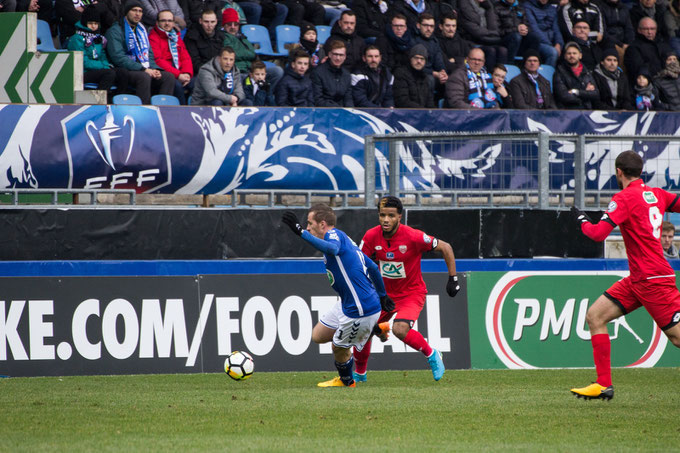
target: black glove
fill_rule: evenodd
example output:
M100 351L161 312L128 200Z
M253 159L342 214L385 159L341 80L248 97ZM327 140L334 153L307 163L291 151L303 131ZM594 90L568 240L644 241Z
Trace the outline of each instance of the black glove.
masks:
M380 297L380 302L382 310L386 312L392 312L395 308L395 304L393 300L387 295Z
M294 233L300 236L302 235L303 230L294 212L290 211L285 211L282 217L282 223L286 224Z
M455 276L449 276L449 278L446 286L446 290L449 296L453 298L459 292L460 288L457 275L453 275Z
M571 213L575 216L577 221L581 224L586 223L586 222L593 223L590 217L583 211L582 211L574 206L572 206L571 209Z

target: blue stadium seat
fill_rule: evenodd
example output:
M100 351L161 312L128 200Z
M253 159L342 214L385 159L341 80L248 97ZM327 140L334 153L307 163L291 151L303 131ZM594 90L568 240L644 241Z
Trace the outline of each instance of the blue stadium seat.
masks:
M113 104L122 105L142 105L141 99L137 96L129 94L121 94L113 97Z
M513 78L521 73L520 69L516 66L508 64L504 64L507 69L507 73L505 77L505 82L510 82Z
M84 89L87 90L98 90L98 84L96 83L84 83ZM117 88L115 85L111 87L111 91L115 91Z
M241 30L248 40L255 45L256 49L255 50L256 54L267 56L278 56L277 53L273 50L269 33L266 27L259 25L251 24L247 24L242 26Z
M37 50L43 52L50 52L60 51L54 46L54 42L52 37L49 23L45 21L41 20L37 20L37 37L39 42L37 45Z
M552 89L553 79L553 75L555 71L555 68L549 65L541 65L538 70L539 75L540 74L547 79L550 83L551 91Z
M331 31L331 26L319 25L317 27L316 25L317 35L317 39L319 43L324 44L329 37L330 37Z
M289 52L288 48L285 46L299 42L300 34L300 30L298 26L292 25L283 25L278 25L276 28L276 35L277 51L279 55L283 56L287 56Z
M179 99L174 96L170 95L162 95L158 94L160 95L155 95L151 97L151 105L180 105Z

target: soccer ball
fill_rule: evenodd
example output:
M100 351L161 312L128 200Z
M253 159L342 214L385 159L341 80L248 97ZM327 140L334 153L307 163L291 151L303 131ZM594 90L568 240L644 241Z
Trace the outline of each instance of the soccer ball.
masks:
M224 369L228 376L235 380L244 380L250 378L254 371L254 361L249 353L242 351L235 351L228 355L225 361Z

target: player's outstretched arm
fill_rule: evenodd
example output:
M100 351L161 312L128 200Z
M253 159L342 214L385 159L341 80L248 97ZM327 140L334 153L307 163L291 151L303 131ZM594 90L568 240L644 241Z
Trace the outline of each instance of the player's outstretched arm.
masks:
M434 249L435 252L441 253L447 266L449 276L446 287L447 294L451 297L455 297L458 292L459 292L460 288L456 271L455 255L450 244L440 239L437 240L437 245Z
M340 247L338 243L317 238L307 231L303 230L295 214L291 211L285 211L282 217L282 222L290 228L293 232L301 237L322 253L333 255L338 255Z
M581 230L586 236L595 241L600 242L604 240L609 235L616 225L609 217L607 213L605 213L598 223L594 224L588 214L580 210L574 206L572 206L571 211L580 226Z

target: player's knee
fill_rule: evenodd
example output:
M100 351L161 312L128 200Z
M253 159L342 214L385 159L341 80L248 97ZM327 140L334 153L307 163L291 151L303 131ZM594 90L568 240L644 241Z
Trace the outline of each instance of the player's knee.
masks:
M671 343L675 346L679 348L680 348L680 335L676 332L668 333L667 331L666 334Z
M395 336L400 339L403 340L411 329L410 325L407 322L395 321L392 326L392 330Z
M586 312L586 321L591 331L598 327L602 327L602 326L606 325L607 321L602 317L600 312L592 309L592 307Z

